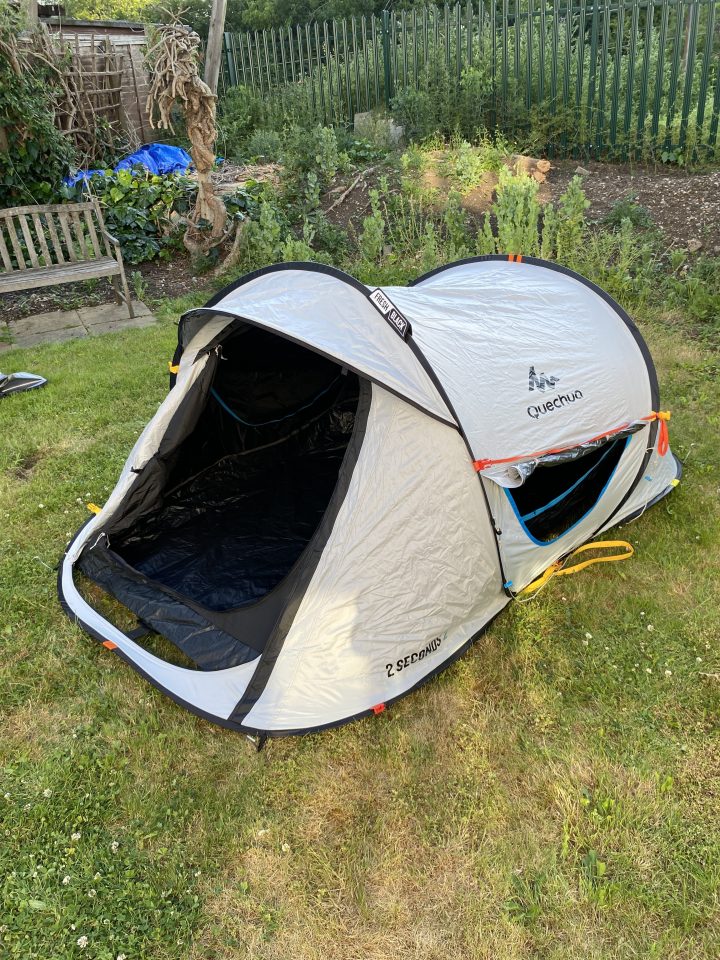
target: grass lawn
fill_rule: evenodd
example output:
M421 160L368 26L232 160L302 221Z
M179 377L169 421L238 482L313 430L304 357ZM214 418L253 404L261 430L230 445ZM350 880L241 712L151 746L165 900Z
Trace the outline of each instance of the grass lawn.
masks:
M158 327L3 354L3 367L37 370L51 381L45 389L0 402L0 708L0 957L37 958L325 960L572 958L713 958L720 956L720 747L717 734L720 681L720 532L718 355L687 336L681 318L640 322L658 364L664 407L672 409L671 442L686 466L677 491L621 533L637 546L633 560L553 582L532 603L510 605L473 649L447 672L379 717L326 733L272 742L258 755L244 738L203 722L176 706L67 620L57 603L54 568L71 533L87 518L86 501L104 502L133 443L165 394L179 308L169 304Z

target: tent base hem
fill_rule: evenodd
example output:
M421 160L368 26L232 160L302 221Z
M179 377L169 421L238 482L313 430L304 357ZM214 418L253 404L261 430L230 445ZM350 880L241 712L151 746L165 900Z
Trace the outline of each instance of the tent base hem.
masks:
M343 726L356 720L375 716L380 712L377 707L387 708L409 695L450 667L468 651L483 635L507 604L503 604L475 633L447 658L405 691L375 706L340 719L311 727L279 730L260 728L237 723L210 713L182 698L164 686L136 663L126 653L116 646L109 648L109 652L117 655L142 677L180 706L201 719L230 730L264 740L316 733ZM64 557L58 568L57 590L61 607L70 620L103 645L108 644L108 639L98 630L78 616L72 608L65 595L62 582L64 563Z

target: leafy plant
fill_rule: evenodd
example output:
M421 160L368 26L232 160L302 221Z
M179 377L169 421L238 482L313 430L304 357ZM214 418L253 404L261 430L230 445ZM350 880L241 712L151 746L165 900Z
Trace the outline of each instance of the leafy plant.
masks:
M363 259L369 262L375 262L379 260L384 246L386 221L382 214L380 207L380 195L378 189L374 189L369 192L371 207L371 214L364 218L362 231L359 238L359 250Z
M619 227L623 220L627 220L636 228L649 228L654 225L653 220L647 208L638 203L636 195L629 193L614 202L611 209L602 220L605 225L615 228Z
M218 105L218 142L225 155L232 160L242 160L248 153L248 142L253 134L263 121L263 103L248 87L238 86L229 89Z
M51 71L38 59L32 60L31 66L18 64L17 72L11 58L3 52L0 56L0 208L23 203L47 203L52 199L56 186L67 173L75 157L71 139L56 129L54 117L54 87ZM13 36L21 31L21 23L18 14L6 3L0 6L0 50L9 50Z
M243 265L246 270L250 270L277 262L283 259L285 241L284 234L284 224L277 206L268 200L262 200L259 209L259 216L257 220L250 220L244 225Z
M498 250L504 253L515 253L529 256L537 254L539 246L539 228L540 206L537 197L539 186L537 181L523 174L515 175L504 166L500 171L495 208L497 220Z
M282 135L275 130L264 128L259 128L253 132L246 142L242 151L242 157L253 161L274 162L280 161L284 154Z
M348 156L339 150L337 136L333 128L318 125L309 130L294 125L288 132L286 139L286 155L283 176L290 189L296 188L298 184L302 184L311 173L315 175L321 188L327 186L341 168L347 168Z
M136 270L132 272L130 279L136 298L141 301L143 300L147 293L147 285L141 272Z
M585 227L585 211L590 205L583 191L581 178L575 175L560 198L556 235L556 258L561 262L571 266L580 253Z
M456 191L452 191L449 196L444 215L444 221L449 245L448 260L457 260L468 256L470 252L469 246L468 225L467 216L462 206L462 195Z
M177 175L153 175L137 166L133 171L122 169L116 172L107 170L103 175L93 176L87 184L80 182L75 188L63 188L62 193L67 199L77 199L87 191L98 197L104 209L104 215L109 232L119 239L127 263L135 264L152 259L159 255L169 255L168 248L173 245L173 239L182 218L191 208L196 185L191 179Z

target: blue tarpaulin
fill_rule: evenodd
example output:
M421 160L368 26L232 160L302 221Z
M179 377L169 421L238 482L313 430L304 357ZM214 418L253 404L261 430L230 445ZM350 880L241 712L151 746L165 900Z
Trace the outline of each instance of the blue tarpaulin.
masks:
M121 159L114 168L114 172L123 169L132 170L136 165L140 165L152 174L157 175L187 172L192 162L190 155L182 148L160 143L153 143L144 145L134 152ZM83 180L87 180L96 175L104 176L107 171L95 169L80 171L65 178L63 182L68 186L73 186Z

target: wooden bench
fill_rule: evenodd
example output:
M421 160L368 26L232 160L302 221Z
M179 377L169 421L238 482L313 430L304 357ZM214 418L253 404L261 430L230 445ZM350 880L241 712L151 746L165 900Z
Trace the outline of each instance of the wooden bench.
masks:
M8 292L105 277L111 280L117 302L126 304L130 318L134 315L119 242L106 229L98 200L91 200L87 202L38 206L24 206L0 210L0 294Z

